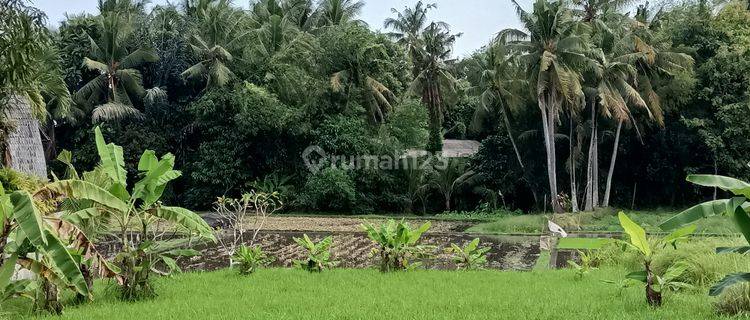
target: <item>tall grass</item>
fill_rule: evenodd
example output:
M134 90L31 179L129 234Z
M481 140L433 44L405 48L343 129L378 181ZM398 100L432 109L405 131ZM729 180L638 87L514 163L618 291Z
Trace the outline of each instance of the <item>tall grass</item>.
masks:
M695 237L689 241L678 245L677 250L671 247L657 248L652 261L652 266L657 274L661 274L678 261L684 261L689 267L678 280L695 286L700 290L707 288L723 278L727 273L744 272L750 271L750 256L738 254L723 254L719 255L714 252L717 247L730 247L748 245L742 237ZM642 269L641 257L632 250L622 250L621 246L615 245L610 245L600 251L599 255L603 265L618 266L634 271Z
M511 233L540 233L547 232L546 224L547 220L553 221L568 231L599 232L622 232L617 215L618 209L600 209L592 212L538 215L499 215L492 221L475 225L468 230L469 232L494 234ZM628 216L651 233L663 232L657 226L672 216L677 212L671 210L663 211L625 211ZM697 222L697 233L724 234L733 234L737 231L731 220L724 217L713 217Z

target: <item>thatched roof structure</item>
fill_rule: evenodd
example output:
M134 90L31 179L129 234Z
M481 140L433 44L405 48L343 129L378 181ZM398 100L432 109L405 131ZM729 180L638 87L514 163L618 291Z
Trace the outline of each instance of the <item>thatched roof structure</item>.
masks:
M41 138L39 122L33 115L31 111L31 107L26 97L19 95L11 95L4 101L8 104L2 107L6 119L13 122L14 130L11 131L6 142L6 160L9 160L9 164L11 168L17 171L36 176L42 179L47 179L47 170L44 151Z

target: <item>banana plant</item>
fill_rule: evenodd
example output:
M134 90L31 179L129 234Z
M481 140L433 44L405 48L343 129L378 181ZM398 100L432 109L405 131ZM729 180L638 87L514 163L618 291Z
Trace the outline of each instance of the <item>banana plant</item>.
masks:
M580 264L573 260L572 259L567 261L567 264L576 271L575 276L575 280L581 280L590 272L598 269L595 265L597 260L594 253L590 250L583 251L579 250L577 252L580 259Z
M54 181L46 186L42 192L58 198L66 204L67 209L62 215L62 219L76 225L88 225L95 220L107 233L109 224L117 227L113 236L118 239L121 249L113 262L120 268L121 295L123 299L132 300L154 296L153 288L149 285L149 277L152 272L165 273L158 270L156 266L162 264L174 271L176 264L174 259L180 256L197 254L194 250L187 250L174 247L175 243L190 245L194 241L216 241L212 230L201 217L188 209L163 205L159 200L169 182L180 177L181 172L173 169L175 159L173 155L167 154L160 158L152 150L146 150L142 155L138 164L139 180L129 188L122 147L106 142L99 127L94 130L97 151L101 161L93 171L83 173L80 177L72 173L67 179ZM166 224L173 226L177 239L164 240ZM69 173L77 171L69 169Z
M36 297L30 291L38 288L29 280L11 281L12 277L18 266L32 272L44 283L45 291L44 307L49 311L57 314L61 313L62 308L57 299L59 289L69 288L83 297L90 298L91 294L83 276L80 271L78 263L68 249L68 245L59 237L58 228L44 217L37 208L30 194L26 191L16 191L12 193L6 193L2 185L0 185L0 242L0 301L15 296Z
M619 212L618 217L621 225L625 232L629 237L629 241L620 241L625 245L639 252L644 266L644 270L633 272L627 275L626 278L637 280L646 284L646 299L650 306L657 307L661 306L662 302L662 291L670 282L683 273L676 274L667 272L664 276L659 276L654 273L651 264L655 249L671 245L675 248L679 242L685 241L696 229L696 225L689 225L675 231L663 238L657 240L653 247L648 239L645 230L639 225L633 221L623 212Z
M409 270L419 267L422 263L413 261L428 256L430 252L435 250L433 246L422 245L418 244L421 237L432 225L429 221L425 223L417 229L412 229L410 225L402 220L398 223L391 219L377 228L369 224L361 226L362 227L376 247L372 249L371 256L379 256L380 271L385 272Z
M487 259L486 254L492 249L488 247L479 247L480 238L475 238L463 248L453 243L450 244L450 248L446 248L445 252L452 254L452 260L460 271L462 269L467 270L475 270L482 269L487 263Z
M316 243L309 238L307 234L303 234L303 238L298 238L294 237L293 240L307 252L307 260L295 260L294 265L298 268L311 272L320 272L325 269L333 268L339 263L336 261L332 261L330 248L331 248L333 241L333 237L329 236Z
M692 207L672 217L660 225L661 230L671 230L704 218L720 215L731 217L747 242L750 243L750 196L750 183L730 177L715 175L691 175L687 177L687 181L700 186L717 188L732 194L732 198L715 200L702 203ZM714 296L721 294L725 289L735 284L743 282L750 282L750 273L734 273L726 276L709 290L709 295ZM735 253L746 254L750 253L750 246L728 248L722 247L716 249L717 254Z

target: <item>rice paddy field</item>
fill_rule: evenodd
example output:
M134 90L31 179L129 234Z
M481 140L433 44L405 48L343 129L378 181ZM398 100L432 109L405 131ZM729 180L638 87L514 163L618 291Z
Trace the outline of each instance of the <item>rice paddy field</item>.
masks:
M4 316L8 319L121 319L125 320L164 319L447 319L717 319L705 291L701 289L680 293L666 293L664 306L656 310L647 306L642 286L623 289L602 280L620 280L628 272L620 268L603 268L577 281L572 270L499 271L477 271L465 272L426 270L404 273L383 274L371 269L340 269L314 274L292 269L266 269L249 276L241 276L231 269L204 273L187 273L157 281L158 298L131 304L117 300L112 288L101 282L97 287L97 299L89 304L67 307L62 317L42 316L21 316L30 305L16 300Z

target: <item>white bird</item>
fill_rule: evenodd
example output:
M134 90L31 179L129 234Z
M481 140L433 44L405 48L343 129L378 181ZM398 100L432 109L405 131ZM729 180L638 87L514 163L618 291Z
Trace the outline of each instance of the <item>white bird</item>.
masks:
M568 235L566 231L561 227L555 223L549 220L548 221L548 226L549 230L554 234L552 235L559 235L559 236L564 238Z

